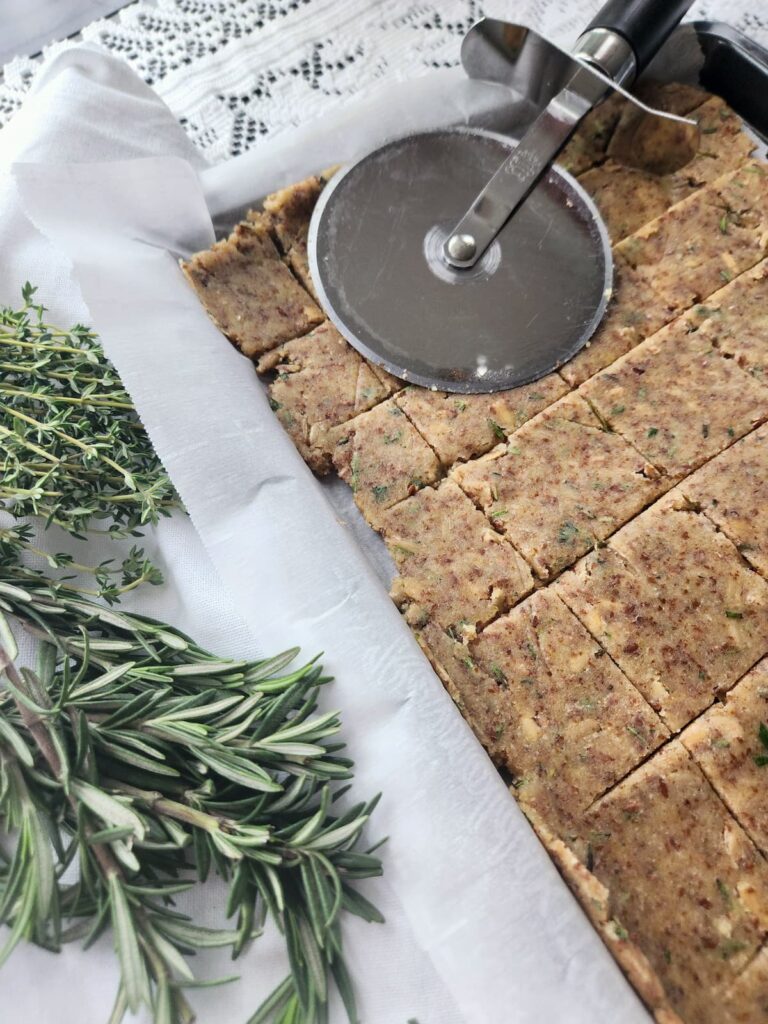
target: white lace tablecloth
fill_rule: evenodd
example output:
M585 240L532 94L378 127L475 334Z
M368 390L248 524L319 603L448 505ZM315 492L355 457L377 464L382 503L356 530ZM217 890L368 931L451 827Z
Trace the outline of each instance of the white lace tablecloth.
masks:
M400 80L457 63L461 37L473 22L485 14L526 23L568 46L600 5L598 0L489 0L484 4L473 0L138 0L114 17L92 22L79 37L98 43L124 58L163 98L209 161L216 162L244 152L263 138L288 129L386 79ZM703 0L693 6L690 17L726 21L768 46L768 3L764 0ZM17 58L4 67L0 91L0 125L8 120L18 107L39 68L41 58ZM74 43L65 41L46 47L43 60Z

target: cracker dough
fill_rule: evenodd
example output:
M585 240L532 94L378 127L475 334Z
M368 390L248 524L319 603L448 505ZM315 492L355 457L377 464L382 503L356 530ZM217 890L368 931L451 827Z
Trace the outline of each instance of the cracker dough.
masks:
M763 164L749 160L742 168L700 189L627 237L614 248L614 294L606 316L588 345L559 372L570 385L576 386L697 303L702 303L732 278L756 265L768 252L768 172Z
M623 934L645 954L663 983L673 1007L691 1024L724 1024L722 999L716 997L732 984L760 946L768 924L768 865L714 792L681 743L672 741L595 805L586 822L585 840L593 873L609 892L610 912Z
M496 620L470 646L471 657L483 674L496 680L499 692L495 708L498 749L497 757L512 775L517 799L544 821L552 831L571 840L578 834L584 810L598 797L648 755L668 735L665 726L642 697L550 588L536 592L503 617Z
M281 343L305 333L325 318L310 296L300 285L283 262L270 234L265 217L238 224L229 237L217 243L209 250L197 254L181 264L182 269L209 315L223 333L248 357L257 357Z
M325 322L306 335L288 342L262 357L258 364L259 372L277 374L269 385L270 404L305 459L315 471L322 474L332 468L327 447L317 442L327 435L327 429L348 420L389 397L391 391L329 322Z
M445 481L436 489L427 487L387 511L381 518L381 530L400 575L394 580L392 597L404 611L408 622L418 627L432 620L456 636L473 635L477 629L508 608L532 589L533 579L528 566L507 540L493 529L487 519L454 482Z
M356 503L369 524L376 529L381 528L385 511L440 478L441 469L436 456L392 398L345 424L331 429L320 443L327 445L338 473L352 488Z
M683 731L681 740L731 811L764 854L768 854L768 802L765 797L768 780L768 745L761 740L761 725L768 727L768 660L763 660L753 669L727 694L723 703L717 703ZM759 765L755 758L766 760Z
M731 360L724 359L704 341L700 332L690 333L685 318L680 318L641 344L583 385L580 392L590 403L602 420L619 433L658 468L673 477L686 475L751 430L768 417L768 391Z
M590 554L573 572L565 575L557 584L558 593L673 730L680 729L734 683L768 648L768 584L745 566L733 545L700 514L675 508L671 502L649 509L612 538L607 547Z
M768 518L765 513L768 506L768 430L760 428L684 481L680 488L688 500L698 505L703 513L736 545L743 558L764 576L768 578Z
M412 386L405 389L398 397L398 403L434 450L445 467L485 453L513 433L529 419L559 398L568 390L562 379L554 373L531 384L493 394L457 395Z
M693 308L686 316L689 328L699 333L702 347L711 346L727 358L732 358L758 381L768 386L768 260L764 260L755 267L737 277L707 298L704 303Z
M567 396L518 430L508 443L482 459L457 466L451 475L522 553L541 580L551 578L621 526L659 494L664 485L657 472L617 434L605 431L584 401L575 396Z
M299 183L291 185L267 196L264 202L264 210L269 216L271 225L289 265L306 289L317 299L309 269L307 250L307 240L310 220L315 205L320 194L332 172L328 171L320 175L312 176ZM258 213L251 212L248 217L259 217Z

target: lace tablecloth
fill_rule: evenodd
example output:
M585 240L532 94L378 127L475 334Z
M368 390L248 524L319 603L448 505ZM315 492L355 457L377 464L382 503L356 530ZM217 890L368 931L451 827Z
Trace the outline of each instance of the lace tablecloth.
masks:
M527 23L567 47L600 5L596 0L489 0L484 4L473 0L138 0L114 17L97 21L86 27L79 38L96 42L124 58L164 99L210 162L218 162L258 144L259 139L285 130L357 95L384 78L403 79L457 63L460 39L471 24L484 14ZM768 46L768 6L764 0L705 0L694 5L691 17L726 21ZM0 125L9 119L21 102L42 62L73 41L51 44L41 58L17 58L5 66L0 84Z

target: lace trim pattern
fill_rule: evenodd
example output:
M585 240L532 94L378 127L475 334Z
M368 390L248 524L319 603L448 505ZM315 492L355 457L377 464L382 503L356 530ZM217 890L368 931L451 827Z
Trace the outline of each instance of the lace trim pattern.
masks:
M43 61L80 39L96 42L123 58L163 97L207 159L214 163L247 150L262 138L283 131L359 94L383 79L399 80L458 63L460 40L470 25L484 14L525 22L564 45L571 43L599 5L595 0L506 0L302 0L138 0L114 16L93 22L75 39L52 44L40 58L16 58L4 67L0 84L0 125L9 119L21 103ZM768 46L768 15L757 13L752 0L711 0L697 3L691 11L692 17L724 20Z

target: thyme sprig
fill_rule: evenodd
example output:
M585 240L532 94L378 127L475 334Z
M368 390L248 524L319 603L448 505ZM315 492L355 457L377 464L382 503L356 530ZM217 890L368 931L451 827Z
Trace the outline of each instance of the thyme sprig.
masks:
M381 874L379 858L356 847L375 802L336 811L337 781L350 779L352 766L335 737L341 727L337 711L317 713L317 690L328 681L314 661L290 671L296 650L265 661L220 660L168 625L92 603L57 583L0 581L0 654L7 690L0 695L0 819L19 832L15 852L0 867L0 919L12 929L0 953L0 965L23 937L52 950L77 937L89 945L110 925L114 933L122 978L111 1022L143 1005L151 1007L157 1024L183 1024L194 1019L184 991L195 982L187 958L196 948L228 944L237 957L272 917L285 935L292 973L251 1020L324 1021L331 979L339 987L351 1020L355 1020L354 994L342 959L340 916L345 910L371 921L382 920L378 912L354 887L355 880ZM175 909L172 898L214 872L229 882L227 914L235 919L231 932L199 928ZM41 642L37 672L15 666L17 652L8 616ZM79 881L65 884L62 875L77 860Z
M65 331L45 322L45 306L33 302L36 289L27 283L22 290L21 309L0 308L0 504L15 517L38 516L82 540L89 532L105 532L115 538L140 536L142 527L153 524L181 504L139 420L130 397L91 329L79 324ZM124 586L140 582L161 583L159 571L147 564L140 549L134 548L123 563L95 573L98 594L115 601ZM13 547L13 537L0 533L0 556L7 558Z

